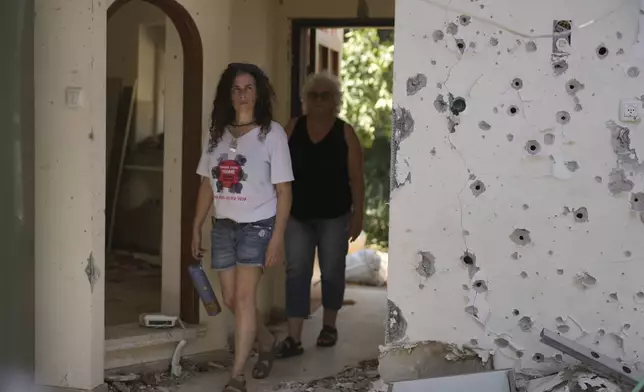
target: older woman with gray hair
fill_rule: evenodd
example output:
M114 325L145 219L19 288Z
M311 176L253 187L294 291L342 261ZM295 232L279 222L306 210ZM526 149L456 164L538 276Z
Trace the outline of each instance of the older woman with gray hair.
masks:
M317 347L333 347L339 338L336 323L337 315L344 302L346 257L348 250L349 241L354 241L362 231L364 207L364 183L363 154L359 140L353 127L338 117L341 104L341 90L339 81L327 72L311 75L305 84L302 93L305 115L291 120L286 128L289 139L289 144L294 175L292 186L292 208L285 235L286 259L286 306L289 336L282 342L277 357L285 358L303 354L301 339L303 323L310 313L310 295L316 247L321 273L323 314L323 325L317 340Z

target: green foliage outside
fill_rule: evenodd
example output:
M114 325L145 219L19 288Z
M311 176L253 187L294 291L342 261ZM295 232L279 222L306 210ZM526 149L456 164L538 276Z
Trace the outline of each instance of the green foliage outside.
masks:
M389 181L393 74L393 30L355 29L346 30L341 71L343 86L343 106L341 116L354 126L363 145L365 157L366 200L364 229L367 234L370 243L384 248L388 248L389 214L389 201L390 179Z

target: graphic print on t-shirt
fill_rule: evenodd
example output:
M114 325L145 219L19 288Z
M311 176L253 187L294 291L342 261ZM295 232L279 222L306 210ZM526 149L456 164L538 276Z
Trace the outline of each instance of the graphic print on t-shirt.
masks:
M217 193L223 193L224 189L228 190L228 193L239 194L243 191L243 182L247 180L247 174L243 169L247 161L246 157L240 154L236 155L232 160L227 152L220 155L217 161L217 165L213 167L211 172L213 180L215 183ZM218 196L225 198L230 198L225 196Z

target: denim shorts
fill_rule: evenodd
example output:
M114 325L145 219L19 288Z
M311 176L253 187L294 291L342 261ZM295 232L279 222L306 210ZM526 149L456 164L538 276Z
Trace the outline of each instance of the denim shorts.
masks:
M215 219L211 234L211 267L215 270L224 270L238 266L249 266L264 267L266 260L265 254L272 235L275 222L275 217L251 223L239 223L229 219Z

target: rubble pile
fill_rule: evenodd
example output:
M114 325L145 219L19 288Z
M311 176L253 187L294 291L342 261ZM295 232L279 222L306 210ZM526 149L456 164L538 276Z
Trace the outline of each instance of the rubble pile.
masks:
M525 392L574 392L578 391L591 392L630 392L631 388L622 388L615 382L611 380L582 367L567 369L551 375L540 377L527 377L519 373L516 378L516 384L518 391Z
M152 373L136 374L124 374L107 376L105 380L107 384L109 392L175 392L180 385L196 375L206 373L226 371L226 366L218 363L199 364L181 360L182 370L180 377L174 377L170 371Z
M306 382L283 382L276 385L272 390L280 392L328 392L332 391L351 392L375 392L387 390L381 380L378 371L378 359L361 361L357 367L346 367L343 371L336 375Z

